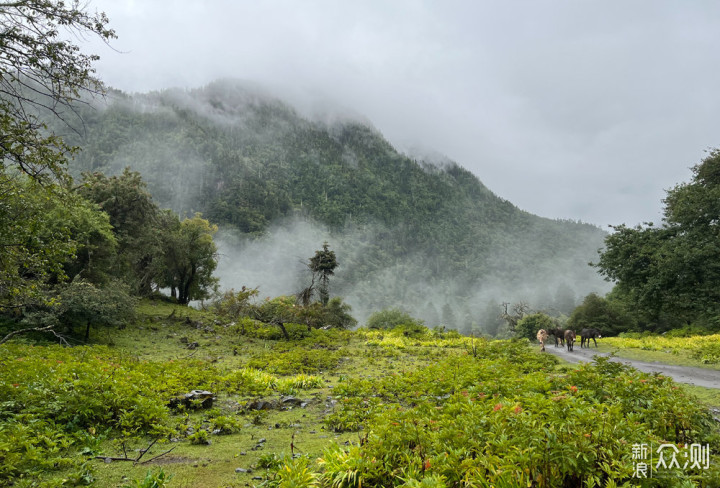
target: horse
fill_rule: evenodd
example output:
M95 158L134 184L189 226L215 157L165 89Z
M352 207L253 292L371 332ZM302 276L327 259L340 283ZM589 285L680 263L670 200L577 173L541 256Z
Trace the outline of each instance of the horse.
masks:
M574 331L572 330L566 330L564 334L565 343L566 343L568 351L571 352L573 351L575 339L576 339L576 335Z
M594 342L597 349L597 343L596 338L602 338L600 331L597 329L591 328L583 329L580 334L581 336L581 347L590 347L589 344L591 338ZM587 342L587 346L585 346L586 340Z
M537 334L537 338L541 345L541 352L545 352L545 342L549 336L548 332L544 329L540 329Z
M548 332L549 334L554 336L555 338L555 347L558 347L558 345L563 346L565 345L564 340L564 338L565 330L561 328L555 328L553 329L549 329Z

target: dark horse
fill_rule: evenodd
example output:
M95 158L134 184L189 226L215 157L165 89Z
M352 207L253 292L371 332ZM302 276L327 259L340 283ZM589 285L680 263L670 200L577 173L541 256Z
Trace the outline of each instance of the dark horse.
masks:
M594 342L597 349L597 345L596 338L600 338L602 337L598 329L591 328L589 329L583 329L580 334L581 336L581 347L590 347L589 344L591 338Z
M565 343L566 343L568 351L571 352L573 351L575 339L576 339L576 335L574 331L572 330L566 330L564 334Z
M551 328L553 329L548 329L548 334L553 335L555 338L555 344L556 348L559 345L564 346L564 338L565 330L561 328Z

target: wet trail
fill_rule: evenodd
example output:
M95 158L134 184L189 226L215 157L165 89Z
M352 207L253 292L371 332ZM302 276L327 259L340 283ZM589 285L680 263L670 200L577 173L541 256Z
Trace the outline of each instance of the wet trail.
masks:
M615 357L610 360L628 364L641 371L649 373L656 372L671 377L678 382L690 384L703 387L720 389L720 371L708 369L683 366L669 365L661 363L652 362L652 363L623 358ZM589 348L580 348L579 341L575 345L573 352L568 352L566 347L555 347L552 343L546 347L546 352L553 354L569 362L591 362L594 355L605 356L609 356L609 353L600 353L593 345Z

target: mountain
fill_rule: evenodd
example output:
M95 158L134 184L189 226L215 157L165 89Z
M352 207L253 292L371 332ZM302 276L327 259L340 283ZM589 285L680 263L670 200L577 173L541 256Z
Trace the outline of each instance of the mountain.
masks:
M500 302L527 301L534 308L558 309L567 314L572 304L587 293L607 288L587 262L594 260L606 234L597 227L579 222L541 218L521 210L492 193L473 174L452 162L437 163L400 153L375 129L359 118L305 116L289 104L239 82L225 80L195 90L172 90L130 95L112 91L106 103L79 108L84 125L65 138L83 149L72 164L72 172L99 171L114 175L127 166L141 172L156 202L181 214L199 212L222 227L220 277L224 287L259 286L263 295L296 292L309 277L303 264L326 239L340 261L330 292L346 297L360 319L383 307L400 307L434 325L438 323L466 329L471 326L490 329Z

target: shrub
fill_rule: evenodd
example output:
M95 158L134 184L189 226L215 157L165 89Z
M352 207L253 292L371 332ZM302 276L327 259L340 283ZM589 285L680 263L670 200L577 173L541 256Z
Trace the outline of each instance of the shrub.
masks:
M366 324L369 329L391 329L400 326L407 326L411 328L424 327L423 321L412 317L408 313L396 308L391 309L387 309L373 313L368 319Z
M195 445L207 445L211 444L208 431L203 429L200 429L188 436L188 440Z
M374 380L353 379L339 383L334 392L338 399L336 410L326 418L327 428L338 431L365 429L362 445L329 448L310 471L321 486L464 486L468 480L478 481L477 486L618 486L632 481L633 443L696 443L716 445L720 437L706 408L689 397L668 378L644 374L604 358L566 374L555 373L552 367L558 360L547 355L537 355L517 341L477 341L478 355L450 356L427 367L403 372ZM704 486L717 476L717 470L690 469L678 475L678 482L695 480ZM281 471L285 480L307 475L308 466L286 462Z
M134 480L131 484L122 486L122 488L162 488L166 487L168 482L172 479L172 475L166 475L162 468L161 468L157 474L153 474L151 470L148 470L145 478L141 480L139 479Z
M272 373L282 375L306 373L313 373L321 371L329 371L335 369L338 365L340 358L340 352L321 349L312 349L295 348L285 351L274 351L257 354L248 361L247 366Z
M517 323L515 330L516 337L526 338L532 341L536 341L538 330L543 329L548 330L555 327L551 318L547 315L543 313L538 313L526 316Z

